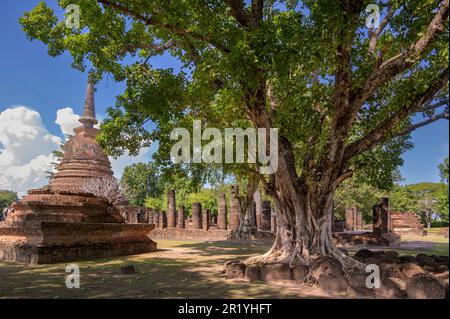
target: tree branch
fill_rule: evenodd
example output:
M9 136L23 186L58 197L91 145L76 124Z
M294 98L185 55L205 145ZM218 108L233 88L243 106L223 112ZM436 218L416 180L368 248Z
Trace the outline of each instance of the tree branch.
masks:
M96 1L108 7L114 8L116 10L124 14L139 20L150 26L158 26L177 35L184 37L193 38L214 46L221 51L225 53L229 53L230 51L227 47L222 44L218 42L210 36L188 31L176 25L172 24L164 23L154 17L147 17L139 13L135 12L130 9L123 6L119 4L115 1L105 0L98 0Z
M417 42L412 45L410 49L395 56L381 64L376 64L374 69L368 77L363 88L353 93L353 108L355 113L379 87L397 75L405 71L417 62L424 52L426 51L436 38L439 35L445 31L445 23L449 14L449 0L444 0L433 18L429 24L425 33L421 36Z
M396 137L406 135L412 132L417 129L430 124L436 121L441 119L445 119L449 120L449 113L448 111L438 114L434 115L428 119L418 123L412 125L403 130L396 134L395 135Z
M395 9L391 6L390 6L387 14L380 24L379 28L376 29L371 31L369 35L369 53L374 54L375 54L375 50L379 37L382 32L394 15L395 11Z
M261 22L263 21L264 3L264 1L262 0L252 0L252 4L251 8L252 12L252 19L254 27L259 27Z
M248 15L245 11L244 2L241 0L225 0L225 1L230 8L233 16L242 27L247 28L250 24L250 19Z

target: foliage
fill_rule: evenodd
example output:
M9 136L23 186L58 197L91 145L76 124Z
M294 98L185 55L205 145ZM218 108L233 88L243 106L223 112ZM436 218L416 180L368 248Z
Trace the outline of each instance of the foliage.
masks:
M164 202L162 198L163 197L148 197L145 201L144 203L145 207L154 209L157 211L159 211L164 210L165 206L164 207Z
M30 39L38 39L47 44L49 54L54 57L67 51L72 55L74 67L83 71L88 68L94 80L109 72L118 81L127 80L126 92L118 97L116 106L108 109L108 117L102 125L103 133L98 139L108 153L117 156L127 150L134 154L153 139L160 143L155 159L160 163L169 165L170 131L175 127L192 127L192 120L201 117L205 126L219 127L248 127L252 125L246 118L246 93L259 87L254 71L263 69L276 96L278 107L273 121L286 137L295 142L295 151L298 158L303 158L307 150L314 151L311 157L318 161L331 125L329 114L332 110L333 78L340 65L336 55L341 34L354 28L345 25L344 10L335 1L288 1L286 10L274 8L268 1L264 13L266 17L258 29L242 29L226 2L193 0L165 2L143 1L120 2L115 6L112 1L60 0L59 5L64 9L70 2L81 7L81 26L79 30L65 28L63 21L58 21L52 9L42 2L19 20ZM412 92L421 92L449 60L445 36L434 43L434 50L429 50L422 63L414 67L410 77L400 77L382 87L374 98L367 100L351 130L350 142L367 133L395 110L411 102ZM384 47L386 57L395 56L396 52L408 49L429 21L430 15L439 1L427 1L426 5L417 1L395 1L394 6L402 10L392 19L390 28L380 36L377 49ZM392 174L402 162L400 155L409 147L407 135L388 139L384 145L358 155L351 161L351 165L367 183L380 187L392 185ZM354 91L359 90L374 64L365 50L364 24L365 18L362 14L358 20L362 27L355 29L357 35L353 47ZM180 73L170 69L155 69L151 67L151 57L166 52L179 60L183 66ZM308 149L308 139L313 136L317 146ZM399 123L397 131L403 129L409 123L408 119ZM230 170L242 172L241 168L228 164ZM153 123L155 128L151 132L146 129L147 123ZM301 122L291 114L302 114ZM320 81L314 81L312 74L317 74Z
M17 195L15 192L4 190L0 190L0 213L13 202L17 200Z
M390 205L390 209L397 211L403 211L417 212L418 208L418 199L414 192L407 187L398 185L389 193Z
M439 167L440 174L442 181L448 185L449 181L449 157L448 157L444 159L443 163L439 164L438 169Z
M442 181L446 183L446 187L441 189L436 196L436 201L434 206L434 210L439 214L441 220L446 223L446 226L448 226L449 218L449 190L448 186L449 180L449 159L448 157L444 159L443 163L439 164L438 169L439 167L440 174Z
M125 194L132 205L143 206L147 197L157 197L163 194L163 185L161 185L161 179L159 169L154 163L137 163L125 168L120 182L125 190Z
M347 180L338 187L335 194L335 200L334 204L335 214L335 218L341 220L345 218L345 208L355 204L363 213L363 217L364 221L370 223L372 220L372 209L375 204L381 200L379 199L383 196L383 192L365 183L359 183L354 180Z

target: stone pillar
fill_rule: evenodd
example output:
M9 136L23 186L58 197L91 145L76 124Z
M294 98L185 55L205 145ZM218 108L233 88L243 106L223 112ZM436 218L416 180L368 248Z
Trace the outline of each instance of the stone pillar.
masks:
M382 233L384 234L390 232L392 229L391 221L389 211L390 210L389 205L389 199L387 198L383 198L382 197L380 207L381 205L381 221Z
M162 229L166 228L167 226L167 219L166 212L164 211L160 211L159 214L159 228Z
M193 229L202 229L201 207L201 204L199 203L193 203L192 206L192 225Z
M222 230L226 230L227 228L227 210L226 197L225 193L220 193L218 199L218 214L217 221L218 229Z
M155 228L159 228L159 212L155 211L153 213L153 221L155 225Z
M359 230L363 230L364 226L363 219L363 212L361 210L357 210L356 221L356 229Z
M231 187L231 203L230 224L230 230L235 231L239 230L240 220L241 203L239 195L239 186L235 185Z
M260 230L261 228L261 222L262 206L261 195L259 190L256 190L256 192L254 194L255 209L256 219L256 224L257 230Z
M154 224L154 212L153 210L149 210L148 219L148 224Z
M373 208L373 234L378 235L382 235L382 229L381 224L382 220L381 215L382 215L381 210L381 205L374 205Z
M357 229L357 207L354 205L351 206L346 208L345 211L346 230L348 231L352 231Z
M269 201L263 201L262 204L261 224L261 230L264 231L270 231L271 229L271 202Z
M207 231L209 230L210 222L210 210L208 209L204 209L202 213L202 219L203 219L202 223L202 227L203 231Z
M183 206L179 206L178 210L177 219L177 228L182 229L186 228L185 227L185 207Z
M167 215L167 227L170 228L174 228L176 225L176 216L175 218L176 212L175 194L175 190L169 190L167 194L167 210L168 208Z

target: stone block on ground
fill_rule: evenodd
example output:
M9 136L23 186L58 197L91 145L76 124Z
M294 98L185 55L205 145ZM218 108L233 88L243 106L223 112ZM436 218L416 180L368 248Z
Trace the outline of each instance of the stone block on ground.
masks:
M342 265L337 259L327 256L323 256L318 258L313 261L310 267L310 272L311 276L314 280L318 281L321 275L332 274L336 276L343 276L343 270Z
M136 267L133 265L125 265L127 266L122 266L120 269L121 274L128 275L136 274L137 272Z
M444 299L446 296L446 291L445 287L435 276L428 274L422 273L424 274L417 274L411 277L407 282L406 287L406 291L408 298L413 299Z
M384 263L380 265L380 272L382 277L384 278L388 277L395 278L402 278L402 272L400 267L398 264L388 263Z
M404 299L405 297L404 286L404 282L397 278L394 278L388 277L386 278L382 278L381 280L381 284L379 289L376 288L374 289L377 297L382 298Z
M243 263L239 261L230 262L226 263L225 267L225 271L227 278L243 278L245 277L245 273L246 265Z
M265 264L261 266L261 279L264 281L291 280L291 270L288 264L280 263L276 263L272 264Z
M251 282L257 281L261 280L261 270L259 266L257 265L247 265L247 266L245 269L245 277Z
M320 288L326 291L341 292L346 292L349 287L349 285L347 281L344 276L337 275L330 273L326 274L319 275L318 284Z
M308 274L309 273L309 269L307 266L299 264L291 268L291 276L292 280L300 282L303 282Z
M405 279L405 280L410 278L417 274L424 273L424 269L418 265L414 263L405 263L400 265L400 268L402 272L402 278Z
M428 266L435 266L436 264L436 263L433 257L430 256L425 254L418 254L416 257L417 264L421 266L421 267Z

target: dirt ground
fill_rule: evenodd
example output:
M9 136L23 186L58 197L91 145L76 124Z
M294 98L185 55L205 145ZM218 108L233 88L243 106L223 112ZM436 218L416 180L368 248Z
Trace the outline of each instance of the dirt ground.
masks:
M264 283L248 283L242 280L227 280L222 272L224 261L235 259L244 259L267 251L269 244L261 242L206 242L158 240L158 251L154 253L77 263L80 268L80 281L81 285L79 289L68 289L65 284L67 264L45 265L33 266L8 263L0 263L0 298L183 298L218 298L222 299L247 298L353 298L349 295L333 295L314 287L300 286L294 282L272 284ZM436 244L440 254L448 254L448 239L436 239L433 235L432 242ZM123 275L120 271L120 267L132 264L137 268L138 273L133 275ZM401 254L415 254L415 250L404 250ZM427 237L421 237L420 240L427 241ZM433 250L425 253L434 254Z

